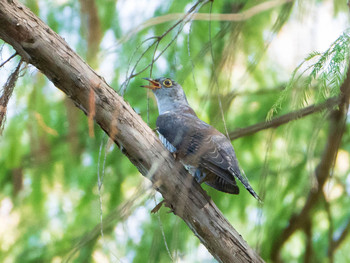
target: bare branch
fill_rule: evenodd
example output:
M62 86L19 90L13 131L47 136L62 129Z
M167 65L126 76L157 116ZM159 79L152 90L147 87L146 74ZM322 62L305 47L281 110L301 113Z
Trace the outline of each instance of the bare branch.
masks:
M339 104L341 98L333 97L328 99L324 102L316 105L312 105L296 111L288 113L284 115L274 118L270 121L265 122L261 122L244 128L240 128L233 131L228 134L231 140L238 139L236 138L247 136L265 129L273 128L277 128L279 126L287 123L307 116L314 113L322 111L326 109L330 109Z

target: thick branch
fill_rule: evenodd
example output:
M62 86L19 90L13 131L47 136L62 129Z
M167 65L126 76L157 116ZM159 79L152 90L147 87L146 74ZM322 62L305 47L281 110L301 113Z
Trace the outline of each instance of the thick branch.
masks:
M275 118L270 121L265 122L261 122L244 128L240 128L233 131L228 134L231 140L241 137L250 135L262 130L271 128L275 128L279 126L287 123L307 116L314 113L322 111L326 109L329 109L339 104L340 98L336 97L333 97L328 99L324 102L316 105L312 105L296 111L291 112L281 116Z
M316 168L315 173L317 181L317 190L312 189L309 193L308 198L303 208L299 214L292 216L287 227L285 228L280 237L275 240L272 250L271 257L274 262L280 262L280 250L284 244L294 232L304 226L308 219L312 208L317 204L322 194L324 184L329 176L333 167L345 128L346 116L349 108L350 86L350 67L348 67L346 78L340 89L340 97L339 108L332 111L330 115L330 123L328 139L320 162Z
M93 116L96 122L117 144L125 154L144 176L148 176L157 190L162 194L168 206L172 207L174 213L181 217L214 257L221 262L264 262L261 258L251 249L237 232L224 217L212 201L197 183L193 182L189 192L187 183L193 179L174 159L165 149L153 132L123 99L112 89L75 53L68 47L67 43L24 6L15 0L7 1L2 0L0 4L0 37L12 46L22 57L26 61L32 64L40 70L61 90L66 93L85 114ZM91 106L91 101L95 101L95 105Z

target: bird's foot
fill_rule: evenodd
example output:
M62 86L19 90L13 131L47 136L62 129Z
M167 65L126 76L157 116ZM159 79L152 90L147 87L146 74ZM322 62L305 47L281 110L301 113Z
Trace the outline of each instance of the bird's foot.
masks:
M177 161L178 159L178 154L175 152L172 153L172 154L175 160Z
M199 169L197 169L194 174L194 177L199 184L203 183L205 181L206 175L203 171L202 173Z

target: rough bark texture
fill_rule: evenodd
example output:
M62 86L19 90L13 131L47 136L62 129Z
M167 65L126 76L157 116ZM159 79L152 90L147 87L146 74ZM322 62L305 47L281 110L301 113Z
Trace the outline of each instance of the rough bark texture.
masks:
M251 249L224 217L212 201L197 183L193 182L189 174L174 159L165 149L153 132L123 99L74 52L70 49L66 42L24 6L16 1L8 0L0 0L0 38L12 45L25 61L35 66L44 74L61 90L87 115L93 117L96 122L116 143L143 175L149 177L155 187L163 196L168 206L172 208L175 214L181 217L214 257L220 262L264 262L261 258ZM192 183L189 191L188 182Z

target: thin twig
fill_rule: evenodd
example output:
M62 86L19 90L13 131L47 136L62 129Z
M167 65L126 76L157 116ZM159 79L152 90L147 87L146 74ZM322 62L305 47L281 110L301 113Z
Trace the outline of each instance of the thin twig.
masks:
M152 59L152 62L138 72L132 75L130 75L130 78L134 77L140 74L146 70L154 64L172 44L177 38L182 31L184 25L190 21L193 15L193 14L190 13L193 12L199 3L198 1L185 16L171 27L165 32L160 36L157 39L157 40L153 43L158 45L161 40L176 27L181 23L183 22L183 23L176 34L170 41L160 52L156 57ZM202 4L205 4L209 1L206 1Z
M208 0L199 0L193 5L187 13L183 15L180 19L161 35L152 37L147 40L155 38L155 40L140 56L137 60L131 72L122 85L124 92L131 79L147 70L148 68L153 67L153 65L163 54L172 44L177 38L182 31L185 24L192 20L193 15L204 5L210 1ZM146 66L142 69L135 73L136 68L141 60L149 50L152 46L156 45L155 52L158 46L164 37L168 35L174 29L181 24L181 25L178 31L174 37L170 41L160 52L155 58L153 57L152 61Z
M244 21L258 14L269 10L282 5L294 1L292 0L278 0L265 2L252 7L251 8L240 13L221 14L215 13L217 14L203 13L197 13L193 16L192 20L206 21L228 21L235 22ZM139 32L149 27L176 20L183 18L187 14L181 13L172 13L174 14L169 14L157 17L151 18L140 25L133 29L123 37L120 41L121 43L126 41Z
M1 64L0 65L0 69L2 67L13 58L19 53L16 52L12 55L6 60Z
M151 188L142 183L138 185L131 197L122 203L105 217L103 227L103 232L107 232L114 228L117 222L124 221L134 212L136 208L142 206L146 201L150 199L150 194L149 192ZM99 237L101 233L101 223L97 223L94 228L83 236L78 238L77 240L73 240L73 245L63 260L63 262L71 262L75 254L82 248L88 244L92 242L96 242Z
M4 125L6 118L7 106L12 95L18 78L19 76L21 66L23 62L23 60L21 59L13 73L9 76L7 81L4 86L2 93L0 95L0 134L1 136L4 126Z
M171 260L171 262L174 262L174 258L173 258L167 242L165 234L163 225L160 218L160 214L158 212L157 215L158 222L161 232L164 244L165 244L165 247L169 257ZM155 204L157 204L157 202L154 194L153 199L154 197Z

